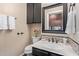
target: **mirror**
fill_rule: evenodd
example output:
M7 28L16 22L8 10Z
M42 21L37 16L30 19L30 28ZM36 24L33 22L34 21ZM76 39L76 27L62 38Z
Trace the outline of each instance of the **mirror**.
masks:
M43 17L42 22L42 32L49 33L65 33L65 31L67 20L67 4L65 3L58 3L56 4L44 7L43 8L43 14L42 19Z

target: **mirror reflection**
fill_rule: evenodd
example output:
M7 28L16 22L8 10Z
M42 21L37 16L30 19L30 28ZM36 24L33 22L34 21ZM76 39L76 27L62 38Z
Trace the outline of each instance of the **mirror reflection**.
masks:
M55 7L53 8L45 9L45 30L63 30L63 5L61 6Z
M55 13L49 14L49 30L63 30L63 20L62 16L63 18L62 12L57 12L59 13Z

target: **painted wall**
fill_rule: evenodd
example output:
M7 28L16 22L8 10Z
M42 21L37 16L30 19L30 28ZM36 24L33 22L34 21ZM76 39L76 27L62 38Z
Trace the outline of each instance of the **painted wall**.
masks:
M29 34L30 36L29 31L29 27L27 23L26 25L26 16L27 12L25 11L27 10L26 7L27 9L26 4L22 3L24 4L20 3L22 4L18 3L0 3L0 15L9 15L7 16L11 15L9 16L15 16L16 18L16 29L11 31L3 31L5 30L1 31L0 32L0 55L4 55L2 56L6 55L4 56L9 55L9 56L12 55L19 55L24 51L24 47L28 45L29 43ZM17 32L22 32L25 34L21 35L17 35Z

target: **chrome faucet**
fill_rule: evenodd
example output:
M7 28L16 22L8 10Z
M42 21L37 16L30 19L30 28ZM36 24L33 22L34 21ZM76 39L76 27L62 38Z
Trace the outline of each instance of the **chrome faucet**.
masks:
M48 40L49 43L51 41L49 37Z
M54 37L54 42L57 43L58 43L59 39L58 41L58 38Z

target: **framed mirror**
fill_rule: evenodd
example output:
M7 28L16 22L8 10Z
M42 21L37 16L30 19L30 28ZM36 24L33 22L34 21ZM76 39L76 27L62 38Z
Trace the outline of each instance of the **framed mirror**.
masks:
M67 4L65 3L58 3L53 5L47 6L42 8L43 12L41 13L43 13L42 20L42 32L45 33L65 33L65 31L67 20Z

